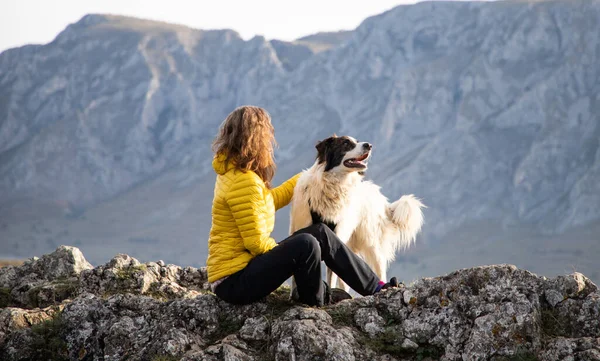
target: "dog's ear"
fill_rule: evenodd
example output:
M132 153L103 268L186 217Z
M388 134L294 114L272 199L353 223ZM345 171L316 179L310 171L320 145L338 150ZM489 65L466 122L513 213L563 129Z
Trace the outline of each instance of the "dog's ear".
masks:
M318 153L320 153L324 152L327 146L327 143L330 142L330 138L329 138L322 140L317 143L315 147L316 148Z
M320 164L325 161L328 150L332 144L333 142L333 137L329 137L321 141L316 144L316 148L318 153L317 156L317 160L318 158Z

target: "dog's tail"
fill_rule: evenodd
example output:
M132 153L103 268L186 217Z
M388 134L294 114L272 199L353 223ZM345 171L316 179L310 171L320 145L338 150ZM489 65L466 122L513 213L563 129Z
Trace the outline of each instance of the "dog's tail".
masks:
M424 222L424 219L422 209L427 207L421 202L422 201L411 194L409 195L405 195L390 205L389 204L389 209L391 212L391 220L398 228L400 232L400 238L398 248L403 249L407 248L416 240L416 236L420 231Z

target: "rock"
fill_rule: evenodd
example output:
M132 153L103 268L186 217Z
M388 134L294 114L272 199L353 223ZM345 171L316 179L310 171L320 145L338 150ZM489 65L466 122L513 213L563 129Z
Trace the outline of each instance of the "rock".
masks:
M356 353L362 355L360 351L356 352L358 345L351 331L347 329L334 329L331 318L324 310L294 307L283 314L281 318L273 324L272 335L275 346L275 360L312 360L316 359L335 360L356 360Z
M545 297L547 302L553 307L557 306L556 305L564 300L564 296L562 294L555 290L550 289L545 291Z
M52 319L61 312L64 307L62 304L57 306L52 306L42 309L27 310L9 307L0 309L0 345L2 345L7 337L13 332L39 324Z
M548 312L550 315L546 318L555 334L568 337L600 337L600 292L594 292L582 299L575 299L571 298L567 299L560 304L553 310Z
M559 276L551 280L548 286L548 290L552 296L557 298L556 294L562 297L561 301L568 298L584 297L593 292L598 290L597 286L593 284L590 280L581 273L576 272L569 275Z
M151 262L142 265L137 259L121 254L116 256L106 264L82 273L81 278L81 291L101 295L105 295L117 293L126 290L133 293L153 296L154 298L168 299L184 297L193 297L209 289L207 274L205 268L201 269L190 267L182 268L177 266Z
M366 332L369 336L374 337L379 334L383 332L383 327L385 324L385 320L380 316L375 308L361 308L356 311L355 316L355 322L358 327L364 332Z
M82 293L90 293L100 296L105 296L125 291L131 293L147 295L164 300L185 297L194 297L209 290L208 278L205 268L182 267L149 262L144 264L127 255L117 255L106 264L93 268L85 259L80 250L74 247L61 246L54 252L39 258L34 258L17 267L11 266L0 269L0 306L16 306L26 308L45 307L63 302Z
M580 273L547 279L509 265L485 266L459 270L442 277L428 278L371 296L346 300L324 308L307 308L289 301L289 289L278 290L260 302L243 306L230 305L205 290L206 274L204 269L183 268L151 262L142 263L126 255L118 255L105 265L83 271L72 277L79 285L77 294L55 306L39 309L3 308L0 312L0 359L8 361L38 359L99 360L258 360L270 359L281 360L442 360L446 361L535 359L544 360L597 360L600 353L600 293L595 285ZM14 275L22 274L23 269L13 268L4 272L14 285L21 283ZM41 287L57 280L44 280ZM55 257L43 256L37 262ZM158 298L154 292L164 288ZM30 275L23 274L24 279L31 280Z
M11 266L0 269L0 306L5 307L10 305L28 308L43 307L59 303L76 295L79 287L79 275L83 272L92 268L78 248L66 246L60 246L54 252L39 258L32 258L20 266Z
M242 327L239 332L240 336L243 340L250 341L264 341L268 339L269 335L269 323L265 317L258 317L256 318L250 318L246 319Z
M9 266L4 268L0 268L0 287L7 288L15 288L16 285L25 283L26 281L34 283L40 280L51 281L78 276L82 271L91 269L93 268L87 261L79 249L75 247L65 246L60 246L52 253L45 255L40 258L35 257L25 262L20 266Z
M540 353L540 360L549 361L574 361L578 360L591 361L600 361L600 339L587 337L581 338L565 338L559 337L549 342L545 350Z
M403 349L412 350L417 350L419 347L419 345L409 339L405 339L402 343L401 346Z
M256 358L248 354L248 347L244 342L237 339L237 337L232 335L225 338L218 344L208 347L206 350L192 353L181 360L184 361L214 361L218 360L237 361L251 361L256 360Z
M60 316L64 305L54 306L43 309L26 310L15 308L5 308L0 311L0 359L5 360L39 360L57 356L56 352L63 353L66 349L66 344L60 336L62 325Z

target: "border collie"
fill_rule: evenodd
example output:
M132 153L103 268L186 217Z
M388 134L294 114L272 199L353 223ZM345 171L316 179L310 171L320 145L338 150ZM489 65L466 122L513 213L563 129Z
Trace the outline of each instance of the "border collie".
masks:
M317 220L326 223L352 251L363 258L381 280L386 281L388 267L395 257L397 251L405 249L413 243L421 229L424 221L421 208L426 207L414 195L405 195L390 204L377 185L363 179L371 153L372 145L366 142L360 142L349 136L338 137L334 135L318 143L316 147L318 153L316 161L312 167L304 171L298 180L291 204L290 234L312 224ZM327 282L331 287L348 288L331 270L327 268Z

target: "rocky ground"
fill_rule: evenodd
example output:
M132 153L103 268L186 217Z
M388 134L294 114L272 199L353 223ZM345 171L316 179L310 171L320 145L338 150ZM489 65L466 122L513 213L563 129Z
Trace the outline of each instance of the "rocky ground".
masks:
M323 308L311 308L289 302L286 289L278 290L261 302L246 306L234 306L221 301L207 290L206 270L166 265L162 261L143 264L127 255L118 255L105 265L93 268L77 248L61 246L51 254L29 260L20 266L8 266L0 270L0 360L230 360L549 360L600 360L600 293L595 285L580 273L547 279L509 265L490 266L459 270L443 277L429 278L375 296L358 298Z

